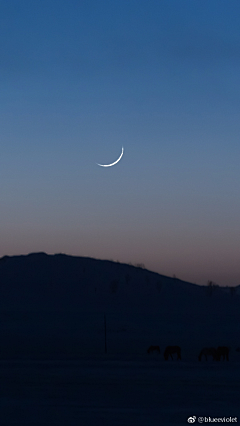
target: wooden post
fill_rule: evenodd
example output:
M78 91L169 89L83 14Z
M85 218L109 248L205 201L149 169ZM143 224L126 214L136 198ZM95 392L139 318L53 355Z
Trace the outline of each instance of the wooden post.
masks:
M104 312L104 322L105 336L105 353L107 353L107 346L106 331L106 316Z

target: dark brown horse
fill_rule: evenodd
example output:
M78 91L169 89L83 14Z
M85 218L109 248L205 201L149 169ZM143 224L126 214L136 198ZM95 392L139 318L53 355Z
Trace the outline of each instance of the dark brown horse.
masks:
M177 359L180 359L181 361L181 348L178 346L167 346L164 352L164 356L165 360L169 360L168 359L170 355L172 360L173 360L173 356L172 355L176 353L177 355Z
M209 348L205 347L200 352L198 358L200 362L202 358L204 355L207 362L209 356L211 356L213 360L217 361L218 359L218 353L216 349L212 347Z
M148 354L153 353L155 351L159 353L160 355L160 350L159 346L153 346L153 345L149 347L147 351Z
M220 345L217 349L217 355L219 362L223 356L223 360L225 360L225 358L228 362L229 360L229 348L225 346L221 346L220 348Z

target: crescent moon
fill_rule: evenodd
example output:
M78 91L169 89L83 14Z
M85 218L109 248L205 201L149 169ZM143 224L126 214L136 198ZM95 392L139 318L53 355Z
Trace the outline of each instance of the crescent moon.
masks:
M105 165L97 163L97 165L101 166L102 167L110 167L118 163L121 159L123 155L124 149L122 146L122 151L120 157L114 162L110 164Z

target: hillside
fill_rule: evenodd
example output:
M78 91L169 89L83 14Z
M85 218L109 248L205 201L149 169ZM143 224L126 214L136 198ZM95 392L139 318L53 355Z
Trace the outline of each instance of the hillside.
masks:
M189 355L201 346L218 345L240 346L240 307L239 286L234 292L227 288L199 286L152 272L139 267L108 261L82 257L75 257L62 254L50 255L43 253L36 253L23 256L4 257L0 259L0 291L2 356L32 352L47 355L53 352L74 356L80 353L102 353L104 344L104 313L107 320L107 328L108 350L113 353L144 353L150 344L178 344L186 347Z

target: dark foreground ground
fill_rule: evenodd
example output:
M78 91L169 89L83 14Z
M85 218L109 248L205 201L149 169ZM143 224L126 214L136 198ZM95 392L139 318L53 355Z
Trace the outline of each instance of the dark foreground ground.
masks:
M236 424L240 423L240 404L239 400L240 378L240 362L218 363L210 362L165 362L156 357L150 358L146 356L141 358L122 358L113 357L83 358L72 361L62 360L26 361L0 361L0 374L1 380L0 397L1 401L0 426L63 426L135 426L186 425L188 417L192 416L232 418L238 417Z

